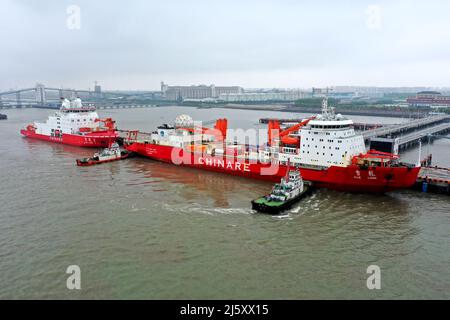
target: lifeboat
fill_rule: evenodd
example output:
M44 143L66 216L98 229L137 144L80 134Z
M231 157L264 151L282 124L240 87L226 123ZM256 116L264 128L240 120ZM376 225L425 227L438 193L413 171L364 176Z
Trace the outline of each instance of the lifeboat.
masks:
M83 127L79 129L79 132L82 133L87 133L92 131L92 129L87 127Z
M281 142L286 145L298 145L300 141L299 138L297 138L289 136L285 136L281 138Z

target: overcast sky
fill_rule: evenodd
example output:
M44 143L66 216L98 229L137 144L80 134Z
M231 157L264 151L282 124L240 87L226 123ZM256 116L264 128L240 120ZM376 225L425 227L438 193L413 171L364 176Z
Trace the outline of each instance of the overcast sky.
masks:
M450 0L408 1L364 1L236 0L164 0L159 1L147 0L109 1L97 0L0 0L1 7L0 32L0 90L32 86L38 81L50 86L84 88L92 87L95 79L106 89L158 89L161 79L170 84L196 84L239 85L245 87L303 87L337 85L412 86L450 86ZM76 11L68 10L69 5L76 5L80 10L79 26Z

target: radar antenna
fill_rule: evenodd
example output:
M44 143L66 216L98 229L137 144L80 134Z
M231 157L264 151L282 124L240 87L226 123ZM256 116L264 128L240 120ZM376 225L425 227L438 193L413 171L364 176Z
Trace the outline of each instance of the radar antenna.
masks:
M328 104L328 97L326 96L324 96L322 103L322 113L324 117L328 117L329 113Z

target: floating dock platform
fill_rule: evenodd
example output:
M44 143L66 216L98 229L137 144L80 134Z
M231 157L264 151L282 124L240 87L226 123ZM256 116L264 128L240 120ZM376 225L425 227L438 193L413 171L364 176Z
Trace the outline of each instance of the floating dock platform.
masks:
M450 168L432 167L423 167L420 172L416 183L413 189L428 193L437 193L450 195Z

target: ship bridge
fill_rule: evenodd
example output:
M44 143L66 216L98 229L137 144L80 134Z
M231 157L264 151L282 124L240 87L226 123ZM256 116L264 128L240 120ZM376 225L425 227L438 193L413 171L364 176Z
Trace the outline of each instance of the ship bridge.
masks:
M308 127L315 129L328 129L326 130L340 129L351 128L349 127L353 125L353 121L348 119L344 119L340 120L341 119L331 120L326 120L316 119L318 120L313 120L309 122Z

